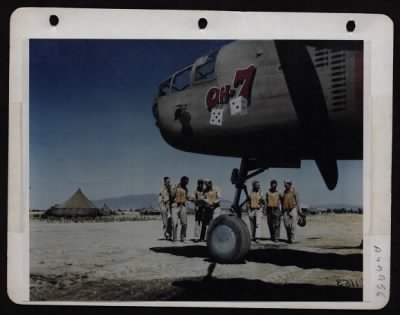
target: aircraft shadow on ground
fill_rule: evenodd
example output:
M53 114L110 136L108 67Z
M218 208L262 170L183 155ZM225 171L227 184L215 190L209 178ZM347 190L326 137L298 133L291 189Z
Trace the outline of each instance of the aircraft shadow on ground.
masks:
M209 253L207 247L202 245L190 245L186 246L181 246L159 247L153 247L149 249L151 250L158 253L164 253L171 254L177 256L181 256L191 258L207 258L209 257Z
M336 286L322 286L307 284L288 284L282 285L267 283L260 280L251 280L239 278L223 279L192 280L186 279L173 282L172 285L184 290L179 290L176 295L172 296L169 300L179 300L183 301L188 300L197 301L195 300L210 301L362 301L362 288L352 288Z
M246 258L247 262L268 263L281 266L296 266L305 269L319 268L324 269L332 269L356 271L362 271L362 254L350 254L344 255L333 253L318 253L285 248L265 248L250 250ZM196 257L201 258L209 258L209 253L206 246L198 245L191 245L187 246L155 247L149 249L158 253L163 253L192 258Z
M363 249L359 246L336 246L332 247L325 247L325 249L336 249L340 250L353 249Z

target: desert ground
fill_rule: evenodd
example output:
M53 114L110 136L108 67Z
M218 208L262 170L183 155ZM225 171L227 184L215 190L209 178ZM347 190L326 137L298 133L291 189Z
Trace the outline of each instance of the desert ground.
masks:
M362 251L359 247L362 237L362 214L320 214L307 216L307 226L297 228L297 235L295 244L286 243L284 229L281 225L281 240L278 244L270 241L265 217L261 224L258 244L253 242L245 263L219 265L209 259L206 244L192 241L194 217L188 216L188 241L173 243L164 239L161 232L161 219L130 222L84 223L49 223L42 221L30 221L30 288L31 300L61 301L145 301L152 300L195 301L345 301L362 300Z

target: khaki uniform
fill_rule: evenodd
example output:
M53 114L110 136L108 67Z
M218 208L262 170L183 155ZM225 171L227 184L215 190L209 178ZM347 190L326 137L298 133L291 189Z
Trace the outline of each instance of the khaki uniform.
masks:
M171 235L169 235L168 226L168 220L171 216L170 201L170 195L168 190L165 184L163 184L160 190L159 198L159 202L160 212L163 224L163 232L165 237L167 238Z
M195 204L195 219L194 236L195 238L199 238L201 229L201 225L203 220L204 211L204 207L197 204L196 205L196 201L203 200L204 198L204 191L198 191L197 188L193 191L193 193Z
M182 242L186 239L187 221L187 211L186 207L187 197L187 190L183 188L179 185L174 186L172 190L174 197L172 204L172 231L173 241L177 241L178 224L179 220L181 225L180 238Z
M258 227L261 220L261 215L262 201L263 201L261 192L259 191L251 191L249 195L249 199L247 204L249 212L249 217L251 232L252 238L255 239L256 237L256 231Z
M280 208L280 204L281 196L278 191L268 191L266 194L266 211L268 226L270 232L271 240L275 241L279 240L280 236L280 228L281 216L282 214Z
M294 241L298 217L298 208L301 206L296 203L298 199L296 192L292 189L284 192L282 198L283 220L285 228L287 233L288 241L290 242Z
M205 239L207 227L212 219L220 215L221 213L221 208L215 203L219 203L220 199L220 192L218 188L214 186L209 190L205 189L204 194L204 199L208 205L204 209L202 224L200 237L200 241Z

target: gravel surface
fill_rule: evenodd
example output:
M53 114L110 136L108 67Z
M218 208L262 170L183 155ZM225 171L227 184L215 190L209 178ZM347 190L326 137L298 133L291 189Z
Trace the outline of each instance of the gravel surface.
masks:
M30 225L30 246L31 300L96 301L196 300L259 301L340 301L362 300L362 250L358 247L362 238L362 215L353 214L308 215L306 228L297 227L297 241L293 244L288 244L283 239L278 243L270 242L265 217L262 222L259 243L253 243L246 261L240 264L216 264L209 259L206 244L192 241L194 216L188 216L188 241L172 243L161 237L161 220L100 223L47 223L33 220ZM285 234L282 225L281 238Z

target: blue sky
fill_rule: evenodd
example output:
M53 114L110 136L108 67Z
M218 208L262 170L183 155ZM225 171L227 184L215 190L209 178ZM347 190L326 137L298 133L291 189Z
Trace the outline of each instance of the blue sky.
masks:
M168 174L175 183L183 174L191 179L190 188L194 187L197 178L212 177L221 190L225 199L232 199L234 190L229 180L232 168L239 166L240 160L235 158L224 158L186 153L174 149L164 142L155 126L151 110L157 86L175 71L191 63L198 57L207 54L223 45L225 41L87 40L30 40L30 105L30 208L48 209L53 204L62 202L80 187L91 200L133 194L158 193L162 177ZM341 203L362 205L362 161L339 161L339 184L333 192L327 189L313 161L303 161L301 169L271 169L258 176L265 190L273 177L281 182L287 178L291 178L299 191L302 202L308 204L322 204Z

